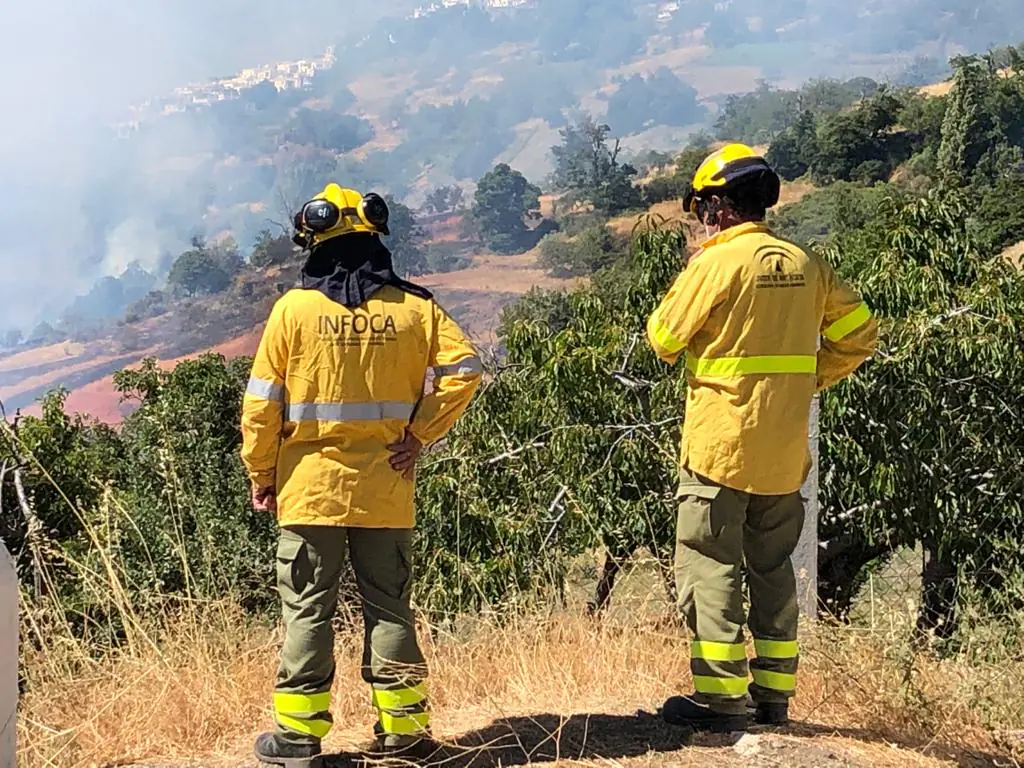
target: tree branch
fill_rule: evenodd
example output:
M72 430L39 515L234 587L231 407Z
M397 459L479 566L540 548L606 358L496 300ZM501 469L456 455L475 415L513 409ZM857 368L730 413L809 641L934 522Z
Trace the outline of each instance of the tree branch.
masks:
M34 593L37 598L42 597L44 583L41 539L44 527L32 508L24 484L22 472L27 462L19 447L20 443L17 416L13 424L8 423L2 404L0 402L0 413L4 417L0 421L0 426L8 442L15 461L13 469L13 476L17 498L26 524L26 539L32 556ZM8 462L5 460L0 477L0 497L2 497L2 480L8 469Z

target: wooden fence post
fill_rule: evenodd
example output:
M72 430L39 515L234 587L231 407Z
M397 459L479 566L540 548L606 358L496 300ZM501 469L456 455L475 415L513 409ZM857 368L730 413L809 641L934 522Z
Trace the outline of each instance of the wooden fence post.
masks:
M815 397L812 403L809 422L809 436L811 460L812 464L810 472L801 492L805 501L805 520L801 537L792 559L797 579L798 601L802 615L812 620L817 619L817 569L819 545L818 534L819 502L819 398Z
M16 716L18 700L19 600L18 584L13 562L4 544L0 540L0 768L15 768L16 738Z

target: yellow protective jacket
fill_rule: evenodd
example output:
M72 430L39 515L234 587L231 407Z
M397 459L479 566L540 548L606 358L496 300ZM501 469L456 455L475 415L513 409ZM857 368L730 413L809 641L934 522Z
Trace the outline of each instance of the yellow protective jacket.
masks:
M259 487L276 486L279 525L313 525L411 529L415 523L413 500L414 483L390 468L388 445L399 442L407 428L426 445L443 437L467 407L481 381L481 361L457 325L433 300L417 297L392 286L382 287L357 308L350 309L315 290L292 289L274 305L255 357L242 411L243 459L253 483ZM431 393L423 395L428 368L435 374Z
M681 454L681 465L726 487L755 494L780 495L799 490L809 470L808 419L813 395L852 373L876 348L877 325L868 307L854 290L839 279L828 263L775 236L764 223L747 223L724 230L706 242L682 272L647 323L648 337L657 355L672 364L685 352L688 388Z

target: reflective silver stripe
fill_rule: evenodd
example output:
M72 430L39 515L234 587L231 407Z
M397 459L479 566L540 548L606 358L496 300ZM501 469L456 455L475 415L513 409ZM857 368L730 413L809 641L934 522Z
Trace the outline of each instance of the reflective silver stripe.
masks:
M478 356L470 356L450 365L440 366L435 366L433 370L437 377L464 375L480 375L484 372L482 362Z
M286 410L286 420L293 422L344 422L398 420L407 421L411 418L415 408L415 404L409 403L385 401L381 402L357 403L289 403Z
M249 379L246 391L248 395L266 400L277 401L283 400L284 386L275 382L254 377Z

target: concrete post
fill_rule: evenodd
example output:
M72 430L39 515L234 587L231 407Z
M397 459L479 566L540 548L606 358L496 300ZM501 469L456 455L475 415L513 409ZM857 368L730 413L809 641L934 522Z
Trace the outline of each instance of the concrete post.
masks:
M805 501L805 520L801 538L793 557L793 562L797 577L798 599L801 615L815 621L817 617L817 566L819 545L818 534L819 502L819 400L816 396L812 403L809 422L810 451L812 464L810 472L801 492Z
M17 580L13 562L2 541L0 541L0 768L15 768L16 734L16 714L18 699L18 659L19 631L18 602L19 597Z

